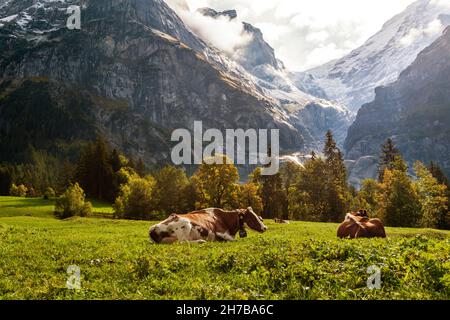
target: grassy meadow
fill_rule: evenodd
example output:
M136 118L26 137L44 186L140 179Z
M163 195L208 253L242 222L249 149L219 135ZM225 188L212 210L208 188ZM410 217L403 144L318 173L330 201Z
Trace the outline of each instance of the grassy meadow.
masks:
M94 202L95 217L58 220L53 217L53 202L49 200L0 197L0 299L450 299L450 232L425 229L407 229L387 228L389 239L340 240L336 238L337 224L297 222L286 225L277 225L268 220L269 230L264 234L249 233L249 237L232 243L156 245L150 243L147 232L152 222L113 220L111 207L104 203ZM81 271L81 290L66 289L67 268L71 265L78 265ZM381 269L381 288L370 290L367 286L367 267L375 265Z

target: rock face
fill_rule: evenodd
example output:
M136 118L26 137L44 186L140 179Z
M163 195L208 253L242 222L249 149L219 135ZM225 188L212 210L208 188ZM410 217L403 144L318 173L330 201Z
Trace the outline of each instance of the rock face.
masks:
M387 138L391 137L406 159L411 165L416 159L427 163L432 160L440 164L448 174L450 170L450 64L450 27L445 30L443 35L419 54L413 64L401 73L397 81L388 86L377 88L375 100L363 106L358 113L356 120L349 130L345 145L348 159L356 160L362 156L379 154L381 145Z
M366 179L376 179L378 172L378 158L374 156L365 156L360 158L357 160L346 160L345 163L348 173L348 180L349 184L359 189L360 189L362 185L362 181Z
M82 13L82 30L68 30L65 26L68 6L79 1L35 1L11 0L0 5L0 17L10 17L0 29L0 160L19 161L25 146L68 154L79 141L92 138L95 133L102 133L114 145L129 154L143 158L148 163L167 159L170 148L170 133L177 128L192 128L195 120L203 120L205 128L280 128L281 144L284 149L304 149L304 139L299 130L287 123L285 112L252 81L251 77L215 49L209 47L189 30L173 11L161 0L132 0L86 1ZM23 136L23 145L11 143L19 138ZM18 159L7 159L16 155Z
M317 85L314 92L312 87L305 88L310 84L305 79L298 77L293 80L290 73L276 56L274 49L265 41L262 31L248 23L243 22L243 31L251 36L251 41L237 51L233 56L236 62L252 75L256 84L261 88L265 95L275 99L280 108L286 115L287 121L297 129L302 134L305 144L305 150L321 151L325 134L329 129L334 132L338 144L342 146L348 129L354 116L345 106L326 100L326 94ZM226 16L232 19L237 19L237 12L233 10L218 12L210 8L203 8L198 11L205 15L217 19ZM307 93L303 90L309 90L312 94Z
M386 85L396 80L399 74L411 64L419 53L437 39L442 32L450 23L448 16L450 12L450 6L446 1L424 0L418 0L409 6L406 10L385 23L382 29L359 48L342 58L306 72L292 75L294 80L302 79L304 89L311 94L319 94L323 97L340 102L348 107L351 111L356 112L364 104L372 101L375 95L374 89L379 86ZM326 93L324 95L316 88L320 88Z

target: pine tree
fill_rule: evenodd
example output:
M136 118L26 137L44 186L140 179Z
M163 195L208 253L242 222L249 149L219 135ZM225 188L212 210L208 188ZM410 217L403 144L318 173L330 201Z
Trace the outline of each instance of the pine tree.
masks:
M350 200L350 196L347 181L347 172L342 153L337 146L336 142L334 140L332 132L328 131L326 135L326 140L324 148L325 163L326 165L325 176L327 180L326 186L328 202L329 206L327 212L324 212L327 221L334 222L339 222L343 217L348 209L348 204Z
M74 182L76 173L75 174L76 168L72 163L67 160L65 160L62 165L58 173L56 184L57 193L61 194L62 193L70 187Z
M9 195L9 191L12 184L13 183L11 173L9 168L5 166L0 168L0 195L4 196Z
M393 140L390 138L388 138L381 148L381 153L379 161L379 164L378 179L381 183L384 175L384 171L387 169L392 170L395 159L396 156L400 155L399 151L398 150L395 146Z
M135 169L138 174L142 177L146 175L147 171L145 164L142 159L143 158L139 158L136 164L136 169Z
M295 185L298 181L301 169L301 166L293 162L289 161L283 165L280 169L280 173L282 182L283 193L282 200L283 198L282 209L283 215L279 218L285 219L285 220L289 219L289 210L290 202L292 199L291 193L295 191Z
M113 201L115 195L114 174L111 162L111 152L108 144L101 136L93 143L89 143L82 152L76 168L76 176L81 186L85 191L88 197L93 197L102 200Z
M122 162L120 154L117 150L118 149L113 149L113 150L110 157L110 164L113 172L117 172L123 167Z
M273 218L277 217L279 218L283 217L283 205L285 200L283 192L283 186L281 177L280 172L274 175L265 176L261 175L262 168L256 168L250 176L250 182L257 187L258 194L261 199L262 203L262 216L265 218Z
M433 177L437 179L437 181L441 184L443 184L450 188L450 182L448 178L443 171L441 167L437 164L435 162L431 161L429 166L428 168Z

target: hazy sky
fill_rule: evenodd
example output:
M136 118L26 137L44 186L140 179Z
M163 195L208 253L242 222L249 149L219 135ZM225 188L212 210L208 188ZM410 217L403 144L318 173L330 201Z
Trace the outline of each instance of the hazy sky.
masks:
M263 31L266 40L276 51L277 57L281 59L289 69L299 71L307 69L341 57L357 47L378 31L387 20L403 10L415 0L187 0L191 11L207 6L219 10L236 9L240 20L252 23ZM238 24L228 26L223 22L223 28L219 25L202 28L205 37L212 39L215 45L224 49L229 48L234 44L238 45L246 39L239 39L239 30ZM184 15L184 19L189 19L191 27L205 23L201 18Z

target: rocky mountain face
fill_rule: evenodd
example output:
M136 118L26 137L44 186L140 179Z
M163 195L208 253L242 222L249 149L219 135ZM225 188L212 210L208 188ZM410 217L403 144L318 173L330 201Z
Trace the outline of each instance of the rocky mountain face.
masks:
M150 163L168 159L170 148L170 136L173 129L180 128L192 129L194 120L202 120L205 128L280 128L281 144L284 149L301 149L305 147L303 133L289 123L285 111L279 108L275 100L267 95L242 68L194 35L165 3L159 0L134 0L84 1L81 30L70 30L65 27L68 16L66 12L68 6L79 1L23 0L1 1L0 10L1 24L0 32L0 161L21 161L28 147L66 154L73 153L80 141L91 139L100 132L115 146L128 154L141 158Z
M434 41L450 23L449 17L450 13L450 4L445 1L427 0L418 0L409 6L406 10L385 23L381 30L360 47L344 57L303 73L296 73L291 76L294 81L303 83L303 90L317 96L337 101L345 105L352 111L356 112L364 104L372 101L375 96L375 87L386 85L396 80L399 74L411 64L419 53Z
M348 159L357 160L364 156L371 155L378 155L380 151L380 146L388 137L392 138L406 159L410 164L417 159L427 163L432 160L440 164L449 175L450 171L450 51L450 26L436 41L420 53L415 61L405 70L401 73L397 81L387 86L377 88L375 100L363 106L358 113L356 120L349 130L345 145Z
M285 67L282 61L276 58L276 54L274 50L265 40L261 30L246 22L242 22L243 26L243 31L251 36L251 40L244 46L238 49L233 56L236 62L252 75L256 84L261 88L265 95L274 98L280 107L286 114L289 123L301 132L305 140L306 150L321 150L324 137L327 130L332 130L339 144L343 144L347 130L354 116L346 107L335 102L328 101L326 95L322 89L317 86L314 92L311 87L306 88L310 83L299 78L293 80L290 73ZM218 12L210 8L202 8L197 10L204 15L216 19L226 17L233 21L239 14L234 10Z

